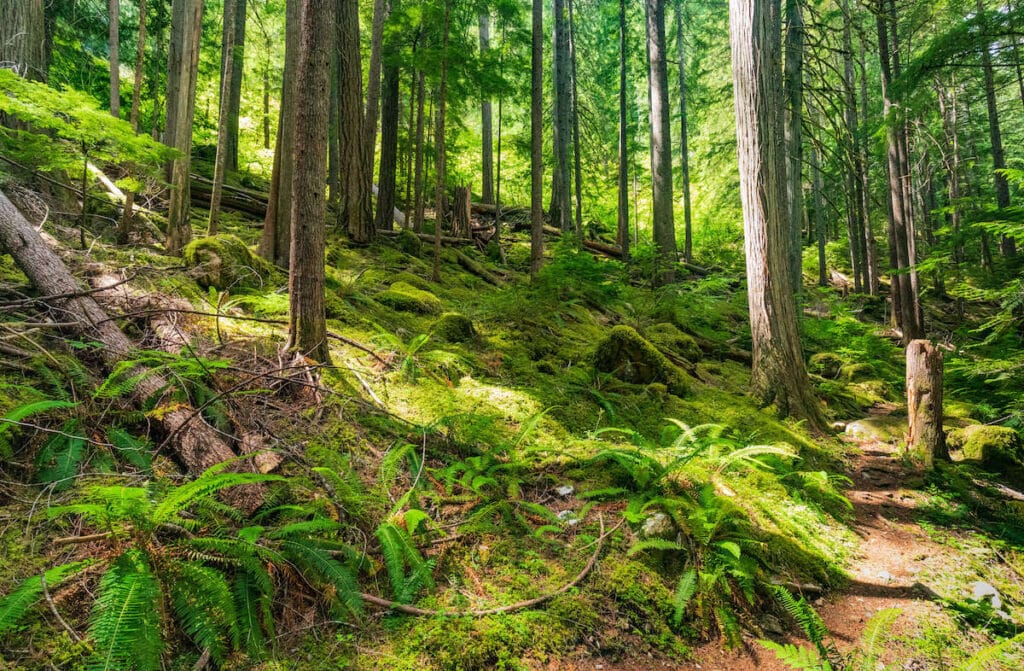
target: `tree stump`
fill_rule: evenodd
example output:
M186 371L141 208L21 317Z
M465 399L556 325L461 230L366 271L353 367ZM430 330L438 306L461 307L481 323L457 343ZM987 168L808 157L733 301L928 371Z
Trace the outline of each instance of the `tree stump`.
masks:
M453 215L453 236L467 238L471 237L471 222L470 218L471 196L471 188L468 186L456 186L454 190Z
M943 419L943 352L929 341L919 339L910 341L906 349L906 378L908 421L909 427L907 443L908 454L916 461L922 463L927 470L931 469L935 459L949 460L942 423Z

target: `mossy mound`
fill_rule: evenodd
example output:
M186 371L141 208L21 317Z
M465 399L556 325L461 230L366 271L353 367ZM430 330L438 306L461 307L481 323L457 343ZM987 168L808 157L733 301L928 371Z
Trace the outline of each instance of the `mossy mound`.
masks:
M811 356L808 363L808 368L809 372L817 374L825 378L836 378L844 365L843 359L836 354L831 352L820 352Z
M278 280L276 269L268 262L252 253L242 240L232 235L219 235L195 239L183 249L183 258L188 266L195 269L197 283L204 288L214 287L220 290L264 287L268 283Z
M647 385L654 382L664 383L670 392L677 395L685 394L688 387L685 374L675 366L649 341L645 339L632 327L621 325L614 327L597 346L593 354L594 365L600 371L610 373L628 383Z
M415 233L407 229L402 229L394 239L395 244L398 249L406 254L413 256L419 256L422 249L422 241Z
M403 271L391 277L391 282L404 282L422 291L430 292L432 287L429 281L420 276L407 271Z
M452 312L448 312L441 315L433 325L431 331L434 337L442 341L452 343L464 343L476 339L477 333L471 320L463 314Z
M1022 464L1022 443L1016 431L1008 427L985 425L973 425L951 431L947 438L947 445L952 450L959 450L964 460L978 462L984 467L996 468L1010 466L1018 466Z
M399 311L427 314L439 314L442 309L442 302L433 293L419 289L405 281L396 281L388 289L376 295L376 300L380 303Z
M851 382L869 378L875 375L875 369L871 364L865 363L855 363L841 366L838 372L841 378Z
M688 334L684 333L673 324L665 322L653 325L645 330L645 334L649 341L662 349L670 351L691 362L698 361L701 357L701 351L695 339Z

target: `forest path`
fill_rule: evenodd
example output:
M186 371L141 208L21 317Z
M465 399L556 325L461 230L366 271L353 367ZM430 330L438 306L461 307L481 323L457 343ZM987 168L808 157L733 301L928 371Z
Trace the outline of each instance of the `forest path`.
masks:
M896 607L902 611L893 629L893 635L907 634L917 629L917 623L942 616L942 608L933 601L931 591L918 580L920 574L957 559L951 548L934 543L915 519L920 495L903 488L915 476L904 468L897 454L900 432L897 420L890 417L898 407L884 404L872 409L865 420L895 428L888 440L876 433L860 432L842 437L854 446L846 475L853 481L846 494L853 506L852 528L859 538L857 553L848 569L850 581L846 587L821 598L809 597L824 620L838 648L844 652L855 648L867 622L879 610ZM751 639L744 651L725 650L717 640L694 647L692 661L681 663L653 659L648 662L634 660L618 663L589 660L585 663L558 665L559 669L601 669L605 671L638 671L642 669L673 669L681 671L788 671L788 667ZM886 645L885 662L907 658L897 645ZM798 645L809 645L801 636L792 636L789 641ZM921 668L911 659L906 659L907 669Z

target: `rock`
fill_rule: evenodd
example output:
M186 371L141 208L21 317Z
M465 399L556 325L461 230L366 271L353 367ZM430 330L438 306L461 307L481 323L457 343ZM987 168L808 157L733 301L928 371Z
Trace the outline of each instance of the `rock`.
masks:
M575 511L569 509L558 512L556 515L562 522L569 526L574 526L578 525L579 521Z
M573 494L575 490L574 486L570 485L565 485L557 487L555 490L558 495L563 497L567 497Z
M987 468L998 468L1021 465L1022 459L1022 447L1020 438L1016 431L1008 427L985 425L973 425L951 431L947 437L947 445L950 450L960 450L963 460L974 461Z
M663 513L658 512L651 515L646 519L641 530L641 534L645 537L650 538L662 538L674 535L675 531L674 525L669 517Z
M395 246L401 251L412 256L419 256L422 248L422 241L415 233L407 229L402 229L394 239Z
M204 288L214 287L220 290L229 290L247 288L260 288L273 279L278 272L269 262L253 254L243 241L232 235L218 235L199 238L189 243L183 250L183 258L186 264L195 270L197 283Z
M434 294L417 288L406 282L398 281L391 284L390 288L376 295L377 301L396 310L425 314L439 314L442 309L442 302Z
M663 350L667 350L691 362L699 361L701 357L701 350L696 341L693 337L683 332L673 324L665 322L654 325L645 329L645 335L649 341Z
M862 440L869 440L881 442L891 442L902 437L906 430L906 419L889 416L878 416L865 418L848 423L844 431L846 435Z
M884 569L876 573L876 577L880 580L887 582L893 582L896 578L888 571Z
M451 343L462 343L474 340L477 336L473 323L469 318L459 313L447 312L440 316L431 328L432 335L439 340Z
M661 352L634 329L628 326L620 325L612 328L608 336L597 345L593 355L594 366L600 371L609 373L626 382L645 385L655 382L663 383L673 395L684 395L688 387L685 374L668 360Z
M820 352L811 356L808 362L808 371L822 376L822 377L835 379L845 362L837 354L830 352Z
M787 633L781 621L773 615L769 614L764 614L760 619L761 629L765 632L777 636L782 636Z
M976 581L970 584L972 593L972 600L980 602L988 599L993 609L999 610L1002 605L1001 597L997 589L989 583L984 581Z
M855 363L841 366L838 372L839 377L851 382L868 378L874 375L875 371L872 365L867 363Z

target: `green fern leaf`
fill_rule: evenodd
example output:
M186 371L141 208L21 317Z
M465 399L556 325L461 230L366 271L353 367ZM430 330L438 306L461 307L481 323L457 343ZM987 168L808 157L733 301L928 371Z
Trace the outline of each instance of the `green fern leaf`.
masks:
M85 439L80 435L80 423L76 420L71 420L61 425L61 433L55 434L44 444L36 458L37 473L36 478L38 482L52 485L53 490L59 492L69 489L87 452Z
M171 569L173 579L169 585L171 600L176 616L183 629L201 650L209 650L211 658L220 665L227 655L230 643L236 647L240 640L240 631L231 588L225 576L221 571L194 561L175 561Z
M234 584L234 592L238 624L239 635L241 647L247 650L252 657L259 657L264 650L266 643L261 622L261 596L254 580L247 572L242 572L236 576Z
M161 594L159 582L151 569L146 555L142 550L130 549L120 556L103 576L94 608L89 633L94 642L94 654L90 664L91 669L110 671L123 669L154 670L160 669L163 646L159 613Z
M41 576L34 576L24 581L12 592L0 600L0 634L12 629L38 601L43 593ZM91 562L85 561L79 561L52 568L45 572L46 583L47 589L52 589L69 576L80 570Z
M337 600L352 614L359 616L362 612L362 601L356 580L346 567L333 559L326 551L305 539L289 539L282 542L282 550L289 558L320 582L326 582L335 588Z
M1015 647L1019 648L1024 641L1024 632L1011 638L1006 639L998 643L985 647L977 652L969 658L959 671L984 671L990 663L994 662L1000 659Z
M869 619L861 636L860 649L862 657L860 668L864 671L874 671L878 657L881 652L887 635L902 611L897 608L888 608L880 611Z
M687 607L695 594L697 589L697 572L693 568L682 575L679 582L673 597L673 622L676 628L680 627Z
M170 521L171 518L199 501L227 488L252 484L284 480L281 476L253 473L229 473L221 472L232 462L226 462L210 468L193 481L174 488L167 494L152 513L152 517L155 523Z
M644 551L653 550L660 550L665 551L669 550L682 551L688 550L686 546L676 542L658 538L654 538L634 543L627 551L627 556L632 556Z

